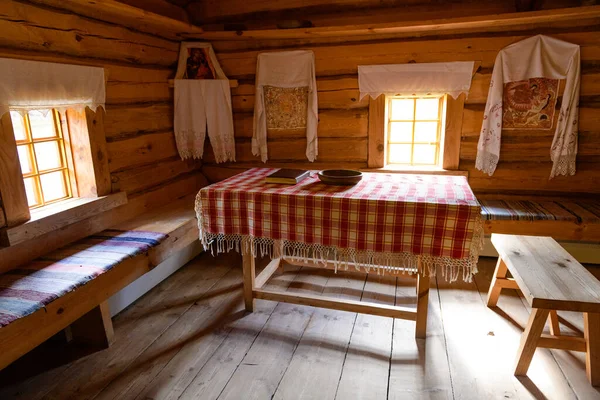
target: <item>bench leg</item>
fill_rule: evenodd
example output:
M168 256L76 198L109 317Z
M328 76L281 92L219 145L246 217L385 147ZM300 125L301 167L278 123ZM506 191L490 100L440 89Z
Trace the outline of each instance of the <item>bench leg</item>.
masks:
M502 288L503 287L497 284L498 279L502 279L506 278L507 274L507 267L503 260L499 257L492 281L489 289L487 303L487 307L496 307Z
M416 323L415 338L426 338L427 323L428 305L428 301L430 282L430 276L424 276L420 271L417 276L417 310Z
M592 386L600 386L600 314L596 313L584 313L584 335L586 342L586 370L588 379Z
M545 309L537 309L533 308L527 325L523 334L522 335L519 348L517 355L517 361L515 371L515 376L522 376L526 375L536 348L549 314L549 310Z
M557 311L555 310L550 310L549 314L550 330L551 335L556 336L560 336L560 326L558 318Z
M244 297L245 307L247 311L253 312L254 308L254 302L253 291L255 287L255 259L251 252L243 251L242 255L243 263L243 277Z
M82 343L98 346L105 348L109 346L113 338L114 333L108 302L104 302L93 309L71 324L70 329L70 333L72 336L72 340Z

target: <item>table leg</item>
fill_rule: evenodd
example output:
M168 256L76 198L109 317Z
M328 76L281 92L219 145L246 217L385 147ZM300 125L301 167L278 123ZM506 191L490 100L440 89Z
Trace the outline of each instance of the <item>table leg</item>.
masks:
M497 285L497 280L506 278L508 270L506 265L500 256L497 262L497 264L488 293L487 304L488 307L494 307L497 305L498 299L503 286Z
M537 346L539 340L549 315L549 309L539 309L533 308L526 327L521 337L520 345L517 354L517 360L514 375L518 376L522 376L526 375L528 369Z
M425 275L420 271L417 276L417 310L416 323L415 338L426 338L427 321L428 305L428 301L430 281L430 277Z
M255 259L251 252L252 251L246 251L242 251L243 267L243 277L244 297L245 307L247 311L253 312L254 308L254 302L253 291L255 287Z
M588 379L592 386L600 386L600 313L584 313L584 335L586 342L586 370Z

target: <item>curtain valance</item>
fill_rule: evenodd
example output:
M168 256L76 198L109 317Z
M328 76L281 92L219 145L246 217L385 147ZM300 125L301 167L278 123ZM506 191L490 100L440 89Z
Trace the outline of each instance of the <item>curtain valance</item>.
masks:
M380 65L358 66L360 98L370 95L374 99L382 94L393 95L406 95L449 94L454 98L463 93L468 94L470 88L473 71L474 62L449 62L447 63L420 63Z
M105 99L105 81L104 68L34 61L0 58L0 116L11 110L23 113L30 110L54 108L60 110L90 108L94 110L99 106L104 107Z

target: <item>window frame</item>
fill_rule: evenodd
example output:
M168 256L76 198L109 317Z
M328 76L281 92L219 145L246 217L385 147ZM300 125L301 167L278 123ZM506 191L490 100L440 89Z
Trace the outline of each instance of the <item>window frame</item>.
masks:
M23 116L19 114L22 120L26 136L26 140L19 140L15 138L17 148L20 146L26 146L32 163L32 172L28 173L22 173L23 179L32 178L35 183L35 190L36 198L40 201L36 205L30 206L30 210L34 210L49 205L70 199L76 196L77 192L76 187L76 179L72 176L73 172L72 161L72 152L68 135L68 127L66 131L61 122L61 117L59 113L56 109L51 109L53 126L56 136L52 137L38 139L34 138L32 130L29 111ZM37 159L37 155L35 151L35 143L56 142L59 149L60 163L60 167L40 172ZM62 177L66 191L66 196L46 202L42 187L40 176L54 172L62 172Z
M443 161L444 118L446 106L447 95L425 95L423 96L385 96L385 105L386 109L385 114L385 165L402 168L441 168ZM391 120L390 111L392 107L392 101L396 99L409 99L413 100L413 118L410 120ZM432 99L430 98L438 99L438 118L434 120L427 120L417 119L417 100L422 99ZM437 127L436 138L435 142L415 142L415 126L417 122L437 122ZM412 138L411 142L392 142L390 139L391 124L395 122L410 122L413 124L412 129ZM430 144L435 143L436 148L435 157L435 162L431 164L414 163L415 144ZM411 146L411 161L409 164L403 163L396 163L390 162L391 144L402 144Z
M446 97L445 107L442 125L444 129L444 134L440 146L441 164L438 168L424 167L413 167L394 164L386 165L386 156L387 134L386 96L382 94L375 99L369 98L368 146L367 159L367 170L376 171L394 171L412 173L429 173L434 172L443 174L448 171L452 172L458 170L460 161L460 147L465 96L464 92L455 99L450 96Z

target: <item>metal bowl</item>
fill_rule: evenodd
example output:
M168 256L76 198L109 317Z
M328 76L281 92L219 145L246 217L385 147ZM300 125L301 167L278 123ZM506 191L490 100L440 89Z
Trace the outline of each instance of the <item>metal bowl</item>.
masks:
M318 177L323 183L331 185L340 185L345 186L354 185L361 181L363 175L361 171L339 169L337 170L324 170L318 173Z

